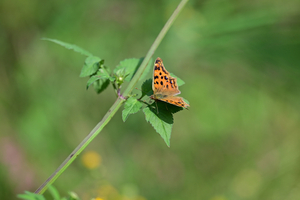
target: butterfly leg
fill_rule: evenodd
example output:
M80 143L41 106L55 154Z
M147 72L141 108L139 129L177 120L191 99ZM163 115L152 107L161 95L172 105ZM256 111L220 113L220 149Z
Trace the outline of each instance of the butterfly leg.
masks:
M159 114L158 108L157 101L155 101L157 110L157 114Z
M166 110L168 110L168 107L166 103L165 104Z

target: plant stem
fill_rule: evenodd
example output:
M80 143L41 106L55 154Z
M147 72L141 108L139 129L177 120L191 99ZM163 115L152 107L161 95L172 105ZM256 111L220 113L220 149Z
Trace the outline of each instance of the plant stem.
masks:
M98 134L111 119L118 110L122 104L125 100L120 98L118 98L103 118L88 135L73 151L65 160L55 171L35 192L35 193L39 194L43 194L46 190L60 175L76 158L85 148Z
M119 97L125 97L129 95L129 94L134 88L136 84L139 80L149 61L160 43L174 21L188 0L182 0L169 19L159 34L149 50L146 55L140 67L130 82L128 86L125 90L123 94L119 94L119 96L115 102L103 118L88 135L74 150L65 160L55 171L34 193L43 194L47 189L62 173L76 158L86 147L100 132L104 127L111 119L120 107L125 100Z
M173 23L180 12L188 1L189 0L182 0L177 7L169 19L166 23L161 31L150 48L145 57L138 70L131 81L126 89L123 94L125 96L126 96L132 91L139 80L140 77L146 68L146 67L152 56L162 40L165 35Z

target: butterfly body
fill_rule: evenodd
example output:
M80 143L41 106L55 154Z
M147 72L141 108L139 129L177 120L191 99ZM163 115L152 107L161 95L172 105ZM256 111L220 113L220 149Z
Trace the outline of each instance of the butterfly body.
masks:
M176 78L170 76L170 74L165 68L163 64L163 62L161 58L157 58L155 62L154 69L152 84L153 93L154 94L149 97L154 100L158 100L166 102L170 104L185 108L189 107L189 104L184 101L182 97L175 96L181 93L178 88L177 82Z

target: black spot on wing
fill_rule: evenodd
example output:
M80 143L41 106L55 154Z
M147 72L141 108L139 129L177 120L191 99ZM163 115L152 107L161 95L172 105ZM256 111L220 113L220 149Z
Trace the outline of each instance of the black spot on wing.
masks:
M162 71L166 74L168 74L168 72L163 68L165 67L162 67Z
M154 79L158 79L159 77L158 76L154 76Z
M163 81L161 81L160 84L163 85Z

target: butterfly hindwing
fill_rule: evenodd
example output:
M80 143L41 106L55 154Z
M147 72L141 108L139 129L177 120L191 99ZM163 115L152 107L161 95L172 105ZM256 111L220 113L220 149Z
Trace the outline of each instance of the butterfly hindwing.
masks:
M169 98L165 98L159 99L159 100L172 104L177 106L186 108L190 106L180 97L172 96L167 97Z

